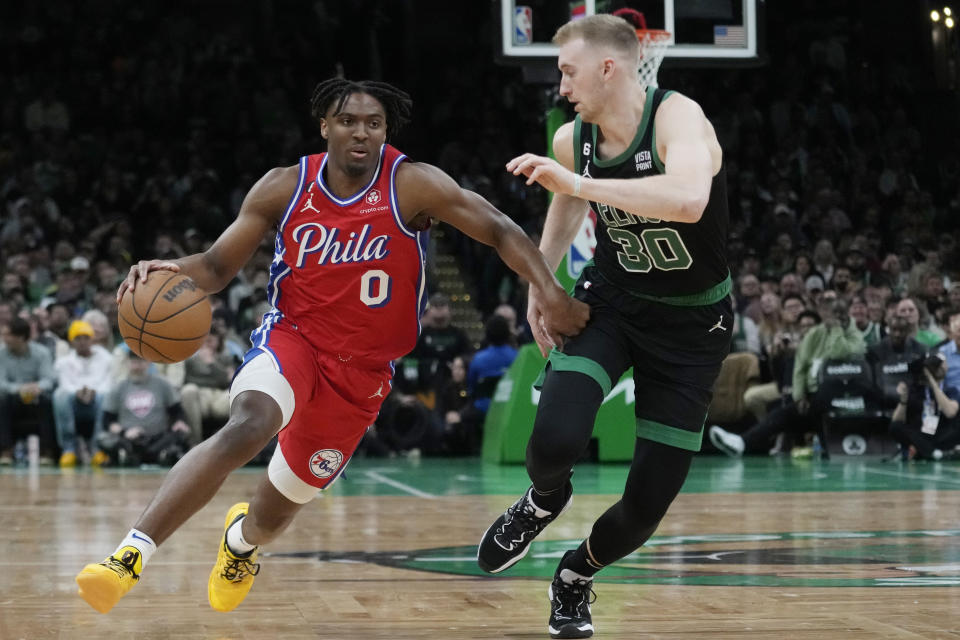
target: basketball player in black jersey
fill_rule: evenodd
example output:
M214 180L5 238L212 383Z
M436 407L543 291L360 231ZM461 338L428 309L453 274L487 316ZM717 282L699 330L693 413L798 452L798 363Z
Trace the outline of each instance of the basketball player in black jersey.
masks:
M585 542L562 557L549 591L552 607L548 631L555 638L584 638L594 634L589 609L594 573L638 549L653 533L684 482L694 453L699 450L712 388L730 346L733 317L729 299L731 284L725 253L728 219L723 158L714 130L697 103L680 94L637 83L639 44L634 28L617 16L596 15L563 25L553 37L559 47L560 93L575 105L576 119L557 130L552 147L559 162L529 153L509 161L506 169L554 192L539 249L555 269L591 206L597 213L596 258L583 270L574 295L591 306L591 319L583 333L561 345L554 345L540 330L540 301L531 296L527 316L541 351L549 357L526 464L533 486L489 527L479 546L478 561L483 569L496 574L523 558L533 537L568 507L572 499L571 468L588 446L598 409L611 387L632 365L635 384L637 440L623 497L598 518Z

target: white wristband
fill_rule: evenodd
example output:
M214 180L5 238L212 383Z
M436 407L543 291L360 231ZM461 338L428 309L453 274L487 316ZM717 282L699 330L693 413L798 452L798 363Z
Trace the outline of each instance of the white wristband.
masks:
M575 174L574 187L573 196L579 196L581 189L581 177L579 174Z

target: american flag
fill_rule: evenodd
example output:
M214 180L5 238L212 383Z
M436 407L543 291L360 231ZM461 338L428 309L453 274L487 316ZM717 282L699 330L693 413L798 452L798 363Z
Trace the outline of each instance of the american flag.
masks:
M722 25L714 25L714 45L722 47L746 47L746 32L744 26Z

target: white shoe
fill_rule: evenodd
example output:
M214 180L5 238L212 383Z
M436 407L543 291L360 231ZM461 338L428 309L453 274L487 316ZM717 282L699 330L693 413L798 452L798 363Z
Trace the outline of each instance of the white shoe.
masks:
M709 429L709 437L714 446L729 456L734 457L741 457L745 448L745 444L743 438L739 435L728 432L716 425L712 425Z

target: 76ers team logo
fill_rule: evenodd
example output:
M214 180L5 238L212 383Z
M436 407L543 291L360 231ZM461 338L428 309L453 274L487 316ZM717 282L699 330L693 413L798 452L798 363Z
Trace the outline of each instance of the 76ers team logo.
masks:
M334 475L340 467L343 461L344 456L340 451L333 449L325 449L318 451L311 456L309 465L311 471L317 478L324 479L328 478Z
M371 189L365 197L366 204L375 205L379 203L381 199L381 192L377 189Z

